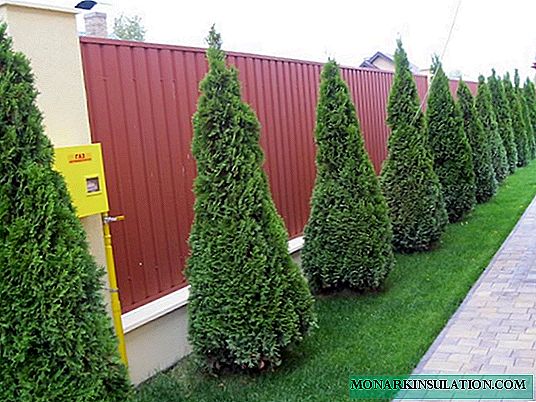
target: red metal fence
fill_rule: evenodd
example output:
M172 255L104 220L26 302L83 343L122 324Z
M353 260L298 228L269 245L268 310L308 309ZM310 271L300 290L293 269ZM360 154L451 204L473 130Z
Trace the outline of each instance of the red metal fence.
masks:
M126 220L112 226L118 279L123 310L129 311L186 285L182 271L188 254L187 240L193 216L193 201L192 185L195 174L195 164L190 152L192 132L191 118L196 108L199 82L207 70L204 49L82 37L81 44L92 136L94 142L102 142L111 210L111 214L125 214ZM309 213L309 202L315 176L315 150L313 137L319 78L322 65L318 63L228 52L228 62L238 67L244 98L256 111L262 126L261 144L266 155L265 166L276 205L286 224L291 238L301 235ZM367 148L377 172L386 156L386 145L389 133L385 124L387 99L394 74L388 72L355 68L343 68L342 73L350 88L358 113ZM415 76L419 92L422 98L428 89L426 76Z
M449 80L449 84L450 90L452 95L456 98L456 95L459 83L459 80ZM478 89L478 84L477 82L465 81L465 82L473 95L475 97Z

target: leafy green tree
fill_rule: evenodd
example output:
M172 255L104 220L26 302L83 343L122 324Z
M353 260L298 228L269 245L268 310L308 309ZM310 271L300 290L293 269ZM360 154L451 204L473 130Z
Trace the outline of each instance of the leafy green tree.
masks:
M460 111L454 101L450 92L448 80L437 57L435 57L432 69L434 75L430 88L426 113L428 138L434 162L434 168L441 184L447 212L451 222L459 221L467 212L471 211L475 204L475 179L471 149L463 128L463 122L461 118Z
M417 88L409 66L407 55L398 39L395 55L395 75L388 102L388 113L387 122L392 131L388 144L389 154L383 166L380 183L387 202L393 229L393 242L395 249L405 252L428 250L439 240L445 229L447 222L447 215L439 182L433 168L433 161L428 146Z
M492 104L494 110L499 131L507 156L510 174L514 172L516 168L518 160L517 149L514 133L512 127L511 114L509 104L504 89L502 81L496 74L495 70L492 70L492 75L488 79L488 86L491 94Z
M509 73L506 73L503 80L502 79L506 97L509 107L513 131L515 140L518 159L517 162L517 167L526 166L530 159L530 152L528 144L526 129L522 115L522 109L517 95L511 81Z
M136 41L145 41L146 30L143 24L141 17L136 15L132 16L122 14L114 19L113 30L113 36L118 39Z
M468 87L465 82L460 80L457 91L458 104L462 114L464 131L472 150L473 167L475 179L475 193L477 202L482 203L486 202L496 193L497 183L491 157L491 150L490 137L485 131L476 108L473 97Z
M502 183L509 173L509 168L507 154L500 135L495 115L490 91L484 77L481 75L479 78L478 91L475 101L475 105L480 119L483 125L485 135L488 139L490 144L491 158L496 180L498 183Z
M518 69L515 69L514 80L514 87L517 99L521 109L521 116L526 135L528 152L528 159L531 160L536 156L536 145L534 135L534 131L531 120L529 106L525 98L525 94L523 89L520 84L520 78Z
M29 62L24 55L13 50L11 38L6 35L6 24L0 24L0 296L0 400L24 402L87 402L91 401L118 402L128 401L132 393L125 366L120 361L110 319L104 307L101 281L103 270L97 266L89 252L84 230L76 215L63 179L52 167L53 149L43 130L42 116L36 105L37 92Z
M532 129L533 137L532 141L535 143L534 149L534 153L533 157L536 157L536 91L533 83L528 77L524 84L523 88L523 92L525 103L527 108L528 116L528 122Z
M365 147L355 109L348 87L341 77L336 61L330 60L324 67L321 78L315 135L317 146L317 177L312 199L312 210L305 232L305 243L302 252L302 266L312 288L317 291L347 288L358 290L378 289L394 264L392 248L392 233L387 210L387 206Z
M272 200L265 174L262 168L263 154L259 144L260 126L254 111L241 98L237 69L226 67L220 36L212 27L207 40L209 47L207 53L209 71L200 84L200 97L194 119L194 135L192 149L198 172L194 188L196 196L194 220L189 240L191 251L186 273L191 286L189 304L189 338L195 352L205 367L214 370L226 368L235 369L259 369L280 364L283 352L292 344L301 340L315 324L313 301L307 282L299 268L291 259L287 246L287 232Z

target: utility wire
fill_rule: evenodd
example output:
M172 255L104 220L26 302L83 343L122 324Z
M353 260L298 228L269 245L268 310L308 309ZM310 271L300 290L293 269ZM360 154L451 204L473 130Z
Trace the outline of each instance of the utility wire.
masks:
M458 0L458 1L453 18L448 34L447 38L444 45L441 55L439 59L440 65L441 65L449 43L453 32L458 15L459 10L462 2L462 0ZM419 109L416 113L413 119L412 124L414 123L422 109L427 98L431 87L435 78L437 74L434 74L425 94L421 102Z

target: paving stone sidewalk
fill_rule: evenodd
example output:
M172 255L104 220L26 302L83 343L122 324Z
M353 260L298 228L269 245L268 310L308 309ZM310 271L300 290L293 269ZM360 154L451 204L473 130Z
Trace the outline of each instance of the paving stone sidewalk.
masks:
M414 372L424 374L504 374L536 374L536 206L536 197L527 209L518 223L467 296L462 304L424 356Z

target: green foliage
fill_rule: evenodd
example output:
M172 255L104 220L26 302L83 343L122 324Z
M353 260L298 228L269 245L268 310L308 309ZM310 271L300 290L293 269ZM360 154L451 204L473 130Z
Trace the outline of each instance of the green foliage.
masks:
M191 402L303 402L348 402L348 376L340 374L358 371L360 375L375 375L382 373L410 374L442 330L502 244L536 194L536 162L508 177L493 199L477 206L466 222L449 225L442 239L441 247L430 252L396 256L396 263L386 282L387 292L367 294L355 298L354 294L320 298L317 302L319 329L303 343L302 353L294 353L277 372L248 377L232 375L214 377L200 374L189 357L168 372L162 373L140 387L138 402L183 402L172 394L172 390L183 390L184 399Z
M386 204L362 138L355 108L348 87L341 77L336 61L329 60L324 67L321 78L315 135L317 147L317 176L312 198L312 210L305 232L305 243L302 252L302 266L314 291L348 288L356 290L378 289L393 266L392 235Z
M447 216L439 182L433 168L433 161L430 154L424 129L424 123L415 82L410 70L407 56L400 40L395 55L395 73L393 85L389 96L387 121L392 131L388 144L389 154L387 159L384 163L381 175L381 185L388 207L393 229L393 243L396 250L407 252L427 250L439 240L446 227Z
M395 62L396 70L388 101L387 110L387 123L391 129L396 129L408 125L419 131L424 125L424 120L420 105L420 101L413 75L409 66L409 61L406 53L402 46L401 40L397 40L397 49L395 52Z
M132 16L121 14L120 16L114 19L113 30L113 36L118 39L136 41L145 41L146 30L143 24L141 17L136 15Z
M506 98L508 102L515 141L518 158L517 162L517 166L526 166L530 159L530 151L528 143L527 134L522 114L522 109L518 97L510 79L509 73L506 73L504 79L502 80L505 92Z
M502 183L508 175L509 166L506 151L501 137L499 131L494 110L490 91L484 77L481 75L479 78L478 92L475 101L476 108L484 129L484 134L488 139L490 145L491 159L497 183Z
M497 187L497 183L491 157L491 150L490 137L484 128L476 109L473 97L465 82L460 80L457 92L458 103L463 120L464 131L472 150L473 167L475 179L475 193L477 202L482 203L487 201L495 194Z
M518 161L517 148L512 125L510 107L505 93L503 84L501 79L496 76L495 70L492 70L492 75L488 79L488 86L491 94L492 104L495 114L499 132L505 149L508 161L509 173L513 173L515 171Z
M521 109L521 114L523 125L525 129L527 143L528 153L528 159L531 160L536 156L536 146L534 134L534 131L531 120L529 106L525 97L524 91L520 84L520 80L519 73L518 69L515 69L514 82L514 87L517 99Z
M532 128L532 140L531 140L534 144L534 149L533 158L536 157L536 92L534 84L528 77L522 90L524 102L526 106L526 122L527 128L530 124L530 128L527 130L529 134Z
M196 159L198 173L195 183L195 216L189 240L191 251L186 273L191 286L189 304L189 339L199 360L208 368L259 369L280 364L283 352L293 343L299 341L315 324L313 301L307 282L297 265L292 261L287 248L287 232L271 198L266 176L262 169L263 154L259 145L260 127L254 112L241 98L237 69L226 67L224 53L221 49L221 37L212 29L208 37L209 48L207 52L209 71L200 84L200 97L194 119L193 155Z
M440 181L447 211L450 221L454 222L459 220L475 206L475 179L471 149L463 128L463 124L459 110L452 97L449 87L449 82L437 58L432 66L434 74L429 92L426 116L429 143L434 162L434 169Z
M140 387L135 400L137 402L184 402L188 401L188 391L183 388L169 372L162 372L147 381Z
M24 402L87 402L91 401L122 402L129 400L131 392L126 370L120 361L110 319L104 307L101 280L103 272L95 263L89 252L83 228L73 209L63 178L52 169L53 149L43 131L42 117L36 105L37 92L28 60L21 53L13 52L11 39L6 35L6 25L0 25L0 297L0 351L2 363L0 367L0 400Z

